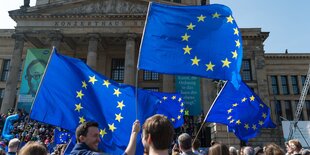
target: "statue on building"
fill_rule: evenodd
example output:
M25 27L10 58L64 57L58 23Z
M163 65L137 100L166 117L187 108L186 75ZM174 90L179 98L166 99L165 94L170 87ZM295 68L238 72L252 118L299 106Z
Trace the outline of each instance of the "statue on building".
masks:
M24 0L24 7L30 7L30 0Z

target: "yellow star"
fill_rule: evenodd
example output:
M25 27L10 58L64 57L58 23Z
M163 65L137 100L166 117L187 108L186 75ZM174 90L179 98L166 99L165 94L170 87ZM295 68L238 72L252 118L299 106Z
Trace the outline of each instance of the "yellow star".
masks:
M244 102L248 99L244 97L242 100L242 102Z
M232 16L230 15L230 16L225 18L227 18L227 23L232 23L233 25L233 20L234 20Z
M231 116L230 116L226 119L229 120L233 117Z
M165 96L164 95L163 100L166 100L168 98Z
M180 37L182 37L182 41L188 41L188 40L190 36L186 33L182 36Z
M176 99L176 96L172 96L171 99L174 100Z
M250 98L250 101L254 101L255 99L256 98L252 95Z
M85 122L86 121L83 116L81 117L79 117L79 123L81 123L81 124Z
M116 118L114 119L117 120L118 122L122 121L120 120L124 118L121 116L121 113L117 114L115 114Z
M237 27L232 29L234 30L234 35L240 36L239 35L239 31Z
M249 129L249 125L247 124L245 124L244 128Z
M184 111L184 109L180 109L180 113L183 113Z
M228 114L232 112L233 109L229 109L228 111L227 109Z
M90 82L94 85L95 82L98 81L95 77L95 75L91 77L90 75L89 78L90 78L88 82Z
M182 100L181 96L178 100L178 102L181 102Z
M189 110L185 110L185 115L189 116L187 115L189 115Z
M264 118L268 117L267 116L266 113L263 113L262 116Z
M181 107L185 106L184 105L183 101L181 104Z
M104 80L103 86L104 85L108 88L111 83L110 84L109 80Z
M193 25L191 22L188 26L187 24L187 30L194 30L194 27L197 25Z
M79 112L80 112L80 111L83 107L82 108L81 103L77 104L75 104L75 108L76 106L75 110Z
M122 111L122 109L125 105L124 106L123 101L119 102L118 100L118 104L117 108L120 108Z
M212 64L211 60L209 63L210 64L206 64L207 68L206 71L210 70L213 71L213 67L216 65Z
M191 48L187 45L184 49L183 47L184 53L185 54L187 53L190 54L190 51L193 49Z
M82 97L85 95L81 92L83 91L81 90L76 92L77 94L77 96L75 97L82 99Z
M254 124L253 123L252 129L255 130L257 129L256 125Z
M234 123L234 119L233 118L230 122L230 123Z
M229 59L225 58L227 59L223 60L222 61L223 64L222 67L226 67L225 66L229 68L229 66L231 62L227 60Z
M114 126L114 123L110 124L112 125L108 124L109 128L109 131L110 129L113 133L114 131L114 130L118 129Z
M195 56L194 59L191 59L192 63L192 65L195 65L199 66L199 64L198 64L200 60L200 59L197 58L197 56Z
M239 105L236 103L232 105L234 106L232 107L235 107Z
M265 123L263 121L259 121L259 123L261 126Z
M119 91L119 87L118 89L114 89L114 91L113 95L116 95L118 98L120 94L123 94Z
M170 119L172 120L170 121L175 122L175 119L173 118Z
M265 106L262 104L258 105L263 108Z
M237 59L238 54L236 50L232 52L231 52L233 56L231 57Z
M235 43L236 43L236 47L240 48L240 44L241 45L239 40L236 40Z
M211 15L213 16L211 17L215 18L219 18L221 14L218 14L217 12Z
M107 134L106 129L102 129L104 130L100 129L100 134L102 138Z
M201 15L196 18L198 18L198 22L203 21L204 23L204 19L207 17L205 16Z
M240 125L242 123L240 122L242 121L238 120L237 119L236 124Z
M82 81L82 87L86 89L87 89L87 83L84 81Z
M181 119L181 115L178 115L177 119L180 120Z

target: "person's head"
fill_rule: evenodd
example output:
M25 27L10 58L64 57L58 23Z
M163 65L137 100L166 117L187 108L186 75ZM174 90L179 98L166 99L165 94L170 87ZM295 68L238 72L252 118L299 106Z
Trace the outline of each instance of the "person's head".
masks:
M264 147L264 151L265 155L285 155L284 151L277 145L273 143L272 143L270 144L269 144Z
M201 145L201 143L199 139L195 139L192 145L192 149L194 150L198 150Z
M8 146L8 151L11 152L17 152L19 147L20 141L18 138L14 138L10 140Z
M174 129L171 123L166 117L162 115L157 114L153 116L148 118L143 125L142 140L143 144L147 151L151 146L153 150L167 150L170 146L173 140L174 130Z
M98 150L98 146L100 141L100 136L99 132L98 123L94 122L84 122L77 127L76 132L77 142L80 143L84 143L92 150L96 151Z
M47 149L45 148L46 147L37 142L31 141L29 142L24 146L21 149L19 153L19 155L47 155L48 153Z
M230 148L229 146L229 155L237 155L237 149L235 147L231 146Z
M229 155L229 151L227 146L225 144L217 143L213 145L209 148L208 155Z
M294 152L299 152L302 148L302 146L300 142L298 141L300 140L294 139L290 140L289 140L288 144L290 148L293 152L296 151Z
M243 155L254 155L254 149L252 147L248 146L247 146L243 148Z
M179 147L181 151L185 152L192 149L192 144L191 146L192 142L192 139L190 135L186 133L182 133L178 138Z
M264 153L263 149L259 146L258 146L254 148L254 155L264 155Z
M39 59L35 59L29 64L26 70L26 75L25 77L27 80L29 88L29 94L36 94L36 92L37 90L46 66L46 61Z

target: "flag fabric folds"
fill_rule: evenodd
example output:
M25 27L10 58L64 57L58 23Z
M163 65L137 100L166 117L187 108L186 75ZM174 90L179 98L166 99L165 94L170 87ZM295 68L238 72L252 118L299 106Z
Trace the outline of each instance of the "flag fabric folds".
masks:
M155 92L151 92L152 94L156 96L160 99L158 109L156 113L159 114L161 114L167 117L173 125L175 129L182 126L184 122L184 102L180 93L171 93Z
M229 129L233 131L236 136L243 141L247 141L252 138L256 137L259 132L261 128L274 128L275 124L273 123L270 115L270 111L269 107L262 102L258 95L257 95L243 82L240 83L239 89L237 89L228 81L220 93L215 100L206 118L206 122L214 122L223 124L227 125Z
M132 125L136 118L135 88L131 86L117 83L101 75L90 68L81 60L61 55L55 49L50 59L38 92L34 101L30 116L32 119L60 127L67 130L75 133L75 130L78 125L86 121L95 121L99 123L99 127L101 140L99 147L103 152L111 154L122 154L126 148L128 144L131 132ZM158 105L158 98L140 89L138 91L138 118L141 123L148 117L156 113Z
M74 134L73 132L73 134L66 131L60 130L57 128L55 128L54 133L54 142L57 144L65 144L69 142L71 138Z
M172 6L154 3L150 3L146 24L141 44L138 65L138 69L170 74L179 74L199 76L208 78L228 80L233 81L235 85L241 80L239 72L241 67L242 57L242 40L240 31L233 17L230 9L223 5L216 4L201 6Z

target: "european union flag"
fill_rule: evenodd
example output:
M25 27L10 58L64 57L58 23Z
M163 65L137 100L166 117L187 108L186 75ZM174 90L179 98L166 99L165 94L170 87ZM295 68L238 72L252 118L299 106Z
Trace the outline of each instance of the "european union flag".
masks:
M270 116L270 110L268 106L264 104L258 96L243 82L240 83L239 89L237 89L228 81L215 100L208 114L207 115L206 122L214 122L224 124L228 126L228 128L232 129L236 136L240 139L244 141L248 141L248 139L254 138L259 132L261 128L274 128L275 126Z
M240 31L233 17L230 9L223 5L216 4L201 6L172 6L154 3L150 3L145 29L142 40L138 65L138 69L170 74L177 74L192 75L215 79L220 79L233 81L235 86L241 80L239 72L241 67L242 57L242 39Z
M86 121L95 121L99 123L99 127L101 140L99 147L103 152L113 154L122 154L126 148L128 144L131 132L132 125L136 118L135 88L131 86L120 84L110 80L89 68L85 63L78 59L73 58L57 54L55 48L47 67L38 92L34 101L30 117L36 120L63 128L74 133L78 125ZM140 89L138 91L138 118L141 123L148 117L156 113L156 108L158 105L158 98Z
M184 113L184 102L180 93L170 93L156 92L152 92L152 94L156 96L160 99L158 109L156 113L159 114L161 114L167 117L173 125L175 129L176 128L181 127L184 123L184 117L183 119Z
M75 133L71 133L66 131L59 130L58 128L55 128L54 133L54 142L57 144L65 144L69 142L71 138L74 134Z

